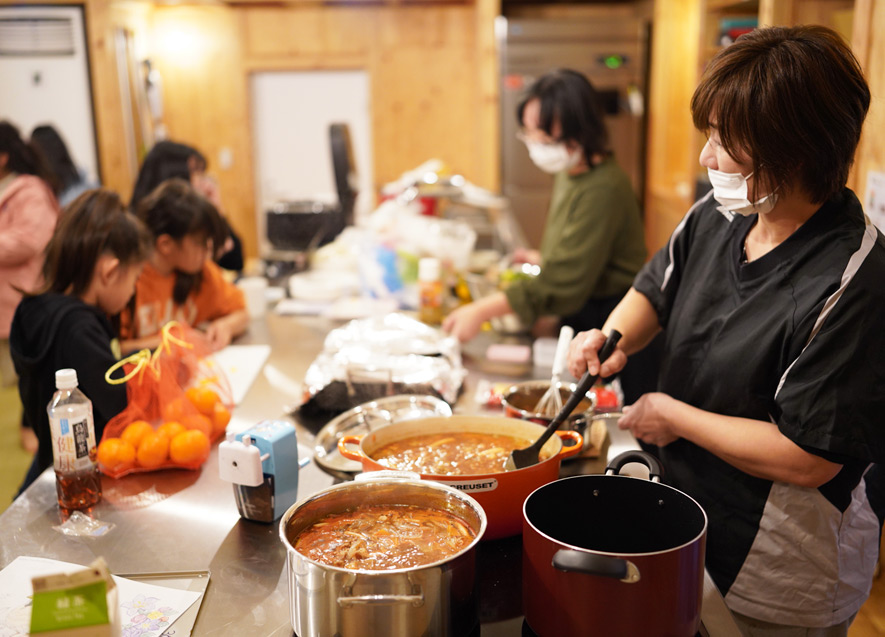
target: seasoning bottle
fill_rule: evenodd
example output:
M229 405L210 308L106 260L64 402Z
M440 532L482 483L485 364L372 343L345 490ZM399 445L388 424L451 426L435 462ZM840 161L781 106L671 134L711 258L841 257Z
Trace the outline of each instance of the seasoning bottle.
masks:
M441 278L441 266L440 259L429 257L419 259L418 268L419 306L419 320L429 325L439 325L442 321L443 299L443 286Z
M92 403L79 389L76 369L62 369L56 371L56 391L47 408L50 427L59 507L65 510L77 510L91 507L101 500L101 477L96 460L96 440L94 426Z

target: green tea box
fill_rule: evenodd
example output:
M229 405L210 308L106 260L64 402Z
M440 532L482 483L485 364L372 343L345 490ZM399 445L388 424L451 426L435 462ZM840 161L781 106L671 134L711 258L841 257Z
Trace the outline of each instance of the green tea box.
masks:
M30 634L39 637L117 637L121 634L116 586L103 559L99 558L83 570L37 577L32 578L33 594Z

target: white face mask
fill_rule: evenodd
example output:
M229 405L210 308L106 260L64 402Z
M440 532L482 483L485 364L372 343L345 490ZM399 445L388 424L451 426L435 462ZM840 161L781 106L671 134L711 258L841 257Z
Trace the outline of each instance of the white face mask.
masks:
M553 174L570 169L577 165L581 157L581 153L577 151L571 154L564 143L546 144L531 141L527 141L526 144L531 159L535 165L543 171L548 173Z
M777 195L774 191L754 202L748 201L748 187L747 180L752 174L745 177L739 173L726 173L708 167L708 175L713 188L713 196L720 205L720 210L730 218L733 213L748 216L755 213L766 214L773 209L777 201Z

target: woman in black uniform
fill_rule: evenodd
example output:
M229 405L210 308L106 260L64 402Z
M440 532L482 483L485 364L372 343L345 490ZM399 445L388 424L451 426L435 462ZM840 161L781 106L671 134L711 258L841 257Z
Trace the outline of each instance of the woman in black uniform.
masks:
M696 498L710 516L706 565L745 635L842 636L869 593L879 540L879 525L866 494L863 477L873 463L885 461L885 393L885 333L880 326L885 310L885 242L845 185L871 97L858 62L838 35L822 26L759 29L738 39L711 62L692 98L694 125L709 136L699 160L709 173L714 190L691 208L662 250L646 265L601 329L578 334L571 348L569 367L573 375L599 369L596 352L610 329L624 333L618 349L602 367L603 376L615 372L661 329L666 337L657 393L648 393L626 410L619 424L659 454L669 483Z

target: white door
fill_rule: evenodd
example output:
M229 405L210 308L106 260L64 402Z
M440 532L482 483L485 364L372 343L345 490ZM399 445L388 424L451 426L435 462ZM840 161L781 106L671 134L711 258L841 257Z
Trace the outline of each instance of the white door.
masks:
M333 71L259 72L251 76L252 123L256 177L256 213L261 252L265 254L269 247L265 230L265 210L277 201L312 200L337 202L329 132L329 124L344 123L348 124L358 181L358 194L354 213L357 219L368 212L373 202L372 150L371 144L369 78L366 70Z

